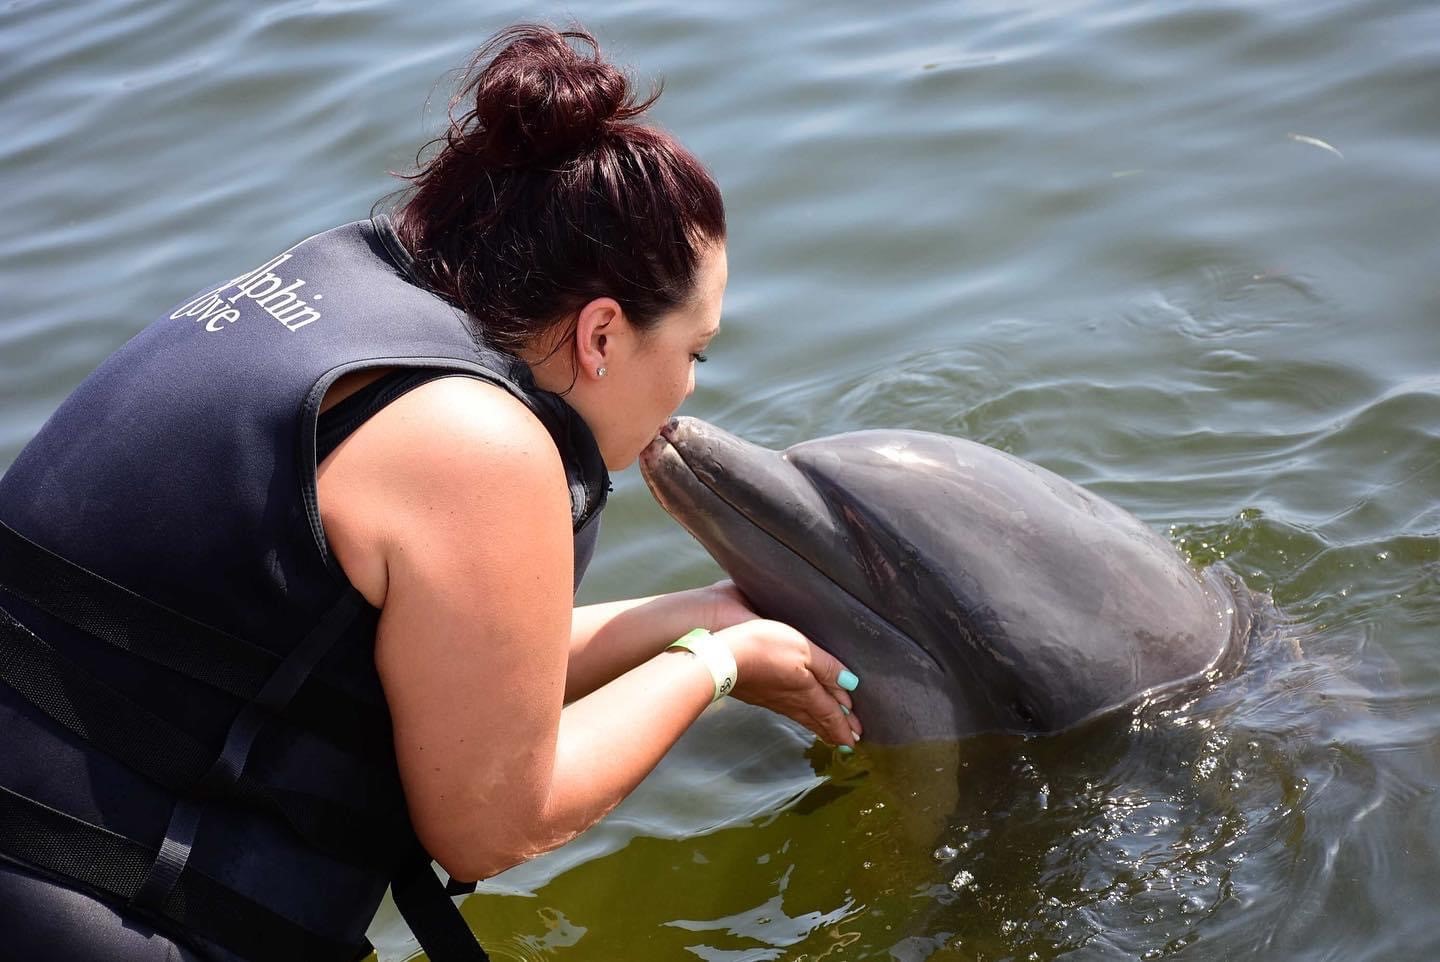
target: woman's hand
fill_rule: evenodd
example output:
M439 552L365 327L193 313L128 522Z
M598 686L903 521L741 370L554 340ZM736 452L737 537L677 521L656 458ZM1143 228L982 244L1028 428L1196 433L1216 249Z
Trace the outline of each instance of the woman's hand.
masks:
M854 679L837 659L795 629L780 622L758 619L733 624L714 634L731 648L737 664L738 678L732 696L782 714L806 727L826 742L849 748L858 741L863 728L856 716L849 713L852 705L850 693L840 683L842 672Z

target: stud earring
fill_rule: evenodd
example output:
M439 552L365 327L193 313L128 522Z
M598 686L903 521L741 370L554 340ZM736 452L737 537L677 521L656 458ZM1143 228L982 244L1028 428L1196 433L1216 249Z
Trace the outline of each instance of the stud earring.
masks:
M606 376L607 372L607 368L601 365L596 372L597 376L602 378Z

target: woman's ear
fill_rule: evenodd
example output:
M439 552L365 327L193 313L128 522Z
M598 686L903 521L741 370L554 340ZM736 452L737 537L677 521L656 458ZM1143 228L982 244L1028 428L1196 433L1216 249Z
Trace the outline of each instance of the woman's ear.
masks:
M606 376L608 364L613 358L617 337L623 338L629 324L620 305L611 297L593 299L581 308L575 328L575 353L580 370L578 376L593 378Z

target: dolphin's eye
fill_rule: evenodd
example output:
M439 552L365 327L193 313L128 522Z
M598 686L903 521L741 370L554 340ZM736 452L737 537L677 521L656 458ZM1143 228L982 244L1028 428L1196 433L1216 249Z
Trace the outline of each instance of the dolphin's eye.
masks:
M1028 724L1034 724L1036 719L1033 711L1024 703L1017 700L1011 706L1016 715L1024 722Z

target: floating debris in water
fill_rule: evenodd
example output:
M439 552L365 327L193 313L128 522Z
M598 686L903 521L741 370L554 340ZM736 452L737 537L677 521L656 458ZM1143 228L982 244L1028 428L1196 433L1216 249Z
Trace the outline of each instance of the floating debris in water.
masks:
M1292 132L1287 134L1288 138L1295 142L1312 146L1319 148L1331 153L1341 159L1345 159L1343 153L1332 145L1320 139Z

